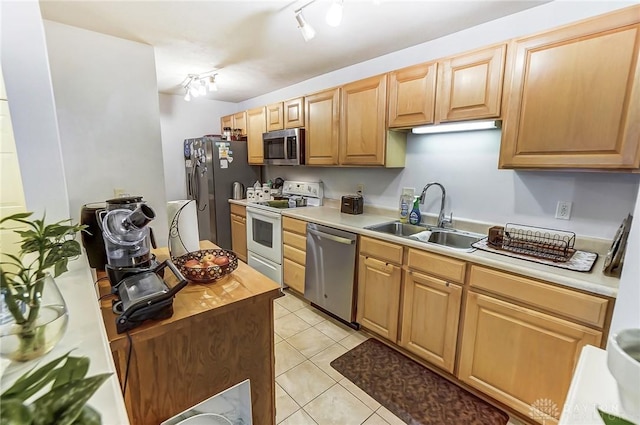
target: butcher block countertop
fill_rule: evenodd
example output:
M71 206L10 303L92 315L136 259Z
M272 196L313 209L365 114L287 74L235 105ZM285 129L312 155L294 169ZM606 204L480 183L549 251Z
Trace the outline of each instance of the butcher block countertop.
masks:
M101 300L101 309L111 350L121 384L127 383L124 397L130 422L137 425L156 425L245 380L250 380L253 423L271 425L275 423L275 372L273 326L273 300L281 295L280 285L256 271L243 262L238 260L238 267L230 274L213 283L202 284L191 282L176 294L173 303L173 316L163 320L150 320L127 333L117 334L115 324L116 316L111 309L111 296ZM168 248L154 249L158 261L162 262L169 257ZM201 241L201 249L216 249L215 245L208 241ZM101 293L109 292L109 282L101 281ZM174 283L175 276L166 280L171 287Z

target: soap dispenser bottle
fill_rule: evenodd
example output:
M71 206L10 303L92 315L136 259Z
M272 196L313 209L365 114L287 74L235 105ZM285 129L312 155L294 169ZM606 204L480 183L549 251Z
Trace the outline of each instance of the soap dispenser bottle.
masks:
M413 204L413 208L410 213L409 216L409 223L412 224L419 224L421 220L420 205L420 197L416 196L414 201Z

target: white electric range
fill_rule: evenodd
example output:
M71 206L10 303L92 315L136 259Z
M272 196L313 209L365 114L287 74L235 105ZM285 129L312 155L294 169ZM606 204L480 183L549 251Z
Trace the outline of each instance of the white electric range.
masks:
M307 182L285 181L283 184L282 199L272 201L250 203L246 208L247 216L247 240L248 264L252 267L283 286L282 271L282 220L281 213L283 209L301 206L321 206L323 202L323 182Z

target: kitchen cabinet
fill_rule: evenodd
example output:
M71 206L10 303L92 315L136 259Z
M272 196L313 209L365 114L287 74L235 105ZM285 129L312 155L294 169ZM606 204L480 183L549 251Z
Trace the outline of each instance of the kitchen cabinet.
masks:
M266 115L267 131L273 131L280 130L284 129L284 123L283 102L278 102L266 106Z
M298 98L292 99L284 102L284 128L288 129L291 128L297 128L305 126L305 101L303 96Z
M508 73L505 84L508 89L505 99L505 109L500 156L500 168L557 168L627 170L637 170L640 166L640 128L637 123L640 112L640 68L638 52L640 48L640 7L634 7L539 34L514 40L509 47Z
M564 401L579 354L584 345L601 346L605 340L603 328L610 307L609 300L484 267L473 265L471 269L469 280L471 290L467 293L458 374L462 381L527 416L531 413L531 406L549 409L544 412L556 418L562 410Z
M404 167L406 142L406 134L388 131L386 127L387 101L387 75L379 75L343 85L341 93L340 131L339 164L344 165L380 165L388 167Z
M389 83L388 126L392 128L397 127L409 127L430 124L434 124L434 117L436 93L436 82L437 62L416 65L389 73L388 79Z
M462 293L462 286L451 282L464 283L465 262L431 253L410 249L408 256L408 269L405 273L403 286L402 311L400 346L450 373L454 370L455 358ZM450 276L447 280L433 276L433 274ZM426 274L418 271L426 269Z
M242 111L231 115L221 117L221 133L225 127L230 127L232 130L239 129L241 130L241 135L246 136L247 134L247 116L246 111Z
M248 163L253 164L263 164L264 158L263 137L263 133L266 132L266 106L247 110L247 139Z
M282 221L283 235L283 282L298 293L304 294L305 284L306 243L306 222L302 220L292 218L284 216Z
M227 115L229 116L225 116L221 117L221 126L220 130L221 134L226 127L233 129L233 115Z
M335 88L306 96L305 101L306 116L305 135L305 159L307 165L338 165L339 156L340 130L340 88Z
M235 204L230 204L231 233L232 245L232 250L238 257L241 261L247 262L247 246L246 223L246 208L243 206Z
M438 84L436 102L436 123L443 122L500 117L505 60L506 44L501 44L440 60L438 67Z
M357 321L365 328L393 342L397 340L401 284L401 269L403 250L402 246L383 241L362 236L360 240L360 247L358 265L358 286Z

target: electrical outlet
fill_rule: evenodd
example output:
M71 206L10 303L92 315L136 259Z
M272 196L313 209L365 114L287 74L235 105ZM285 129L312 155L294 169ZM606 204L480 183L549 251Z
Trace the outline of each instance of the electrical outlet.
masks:
M569 220L570 218L572 206L572 202L570 201L558 201L555 216L556 220L557 219Z
M360 193L362 196L364 192L364 184L357 184L357 193Z

